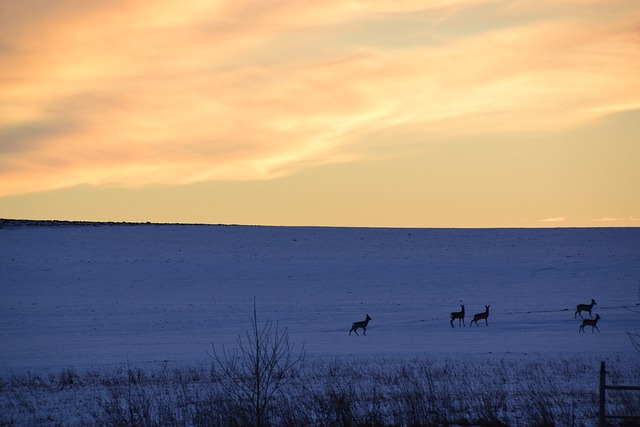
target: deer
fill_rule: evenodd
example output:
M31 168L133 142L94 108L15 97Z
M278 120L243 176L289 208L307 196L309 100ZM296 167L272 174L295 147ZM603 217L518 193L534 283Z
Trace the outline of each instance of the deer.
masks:
M596 303L594 299L592 299L590 304L579 304L576 306L576 310L574 316L575 319L578 314L582 319L583 317L581 313L582 311L586 311L589 313L590 317L594 317L592 315L592 309L595 304L596 306Z
M579 332L585 332L584 329L585 326L591 326L592 328L592 333L594 332L594 328L598 330L600 332L599 328L597 327L597 323L600 318L601 318L599 314L596 314L596 317L593 319L583 319L583 321L579 328Z
M461 311L457 312L451 312L451 319L450 321L451 327L454 327L454 320L457 319L459 320L459 327L461 323L464 327L465 325L464 321L465 313L465 309L464 305L461 305Z
M484 319L486 323L487 327L488 325L489 309L490 305L485 305L486 311L482 313L475 314L472 321L471 320L470 327L475 322L477 327L478 326L479 326L477 322L480 320Z
M356 335L360 335L357 333L357 329L362 328L363 330L363 335L366 335L366 329L368 324L370 320L372 320L370 316L367 313L364 321L358 321L353 323L350 332L349 330L349 335L351 335L351 332L355 332Z

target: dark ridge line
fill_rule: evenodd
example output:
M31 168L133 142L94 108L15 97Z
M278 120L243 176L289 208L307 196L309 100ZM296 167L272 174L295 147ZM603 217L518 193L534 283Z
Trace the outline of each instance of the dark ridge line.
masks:
M180 225L185 226L196 225L203 226L238 226L235 224L211 224L189 223L168 223L140 222L123 221L119 222L115 221L89 221L67 220L41 220L19 219L14 219L0 218L0 228L36 227L102 227L125 226L137 226Z
M221 227L279 228L337 229L362 229L385 230L402 230L410 232L420 230L447 231L469 231L473 232L480 231L490 231L495 232L509 230L516 230L525 232L546 231L591 230L609 230L640 229L640 227L625 226L621 227L543 227L537 228L533 227L488 227L484 228L430 227L401 227L351 226L317 225L282 225L260 224L218 223L159 222L109 221L60 220L35 219L22 219L0 218L0 229L7 228L34 227L103 227L126 226L194 226ZM462 234L455 237L470 237Z

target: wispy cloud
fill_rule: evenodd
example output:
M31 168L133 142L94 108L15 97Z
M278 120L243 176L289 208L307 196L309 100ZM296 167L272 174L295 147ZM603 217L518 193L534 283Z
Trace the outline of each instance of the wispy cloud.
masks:
M593 217L589 219L593 222L620 222L627 221L631 222L640 221L640 218L630 217L605 217L593 218Z
M566 217L558 216L560 217L554 217L542 219L538 220L538 222L557 223L565 222L567 220Z
M206 180L269 179L316 165L356 160L369 154L362 136L408 129L424 133L426 138L444 135L512 131L553 131L582 125L612 112L640 108L640 58L637 54L639 8L630 1L544 2L512 5L479 1L394 2L282 1L189 2L61 1L0 2L0 195L59 188L83 183L134 186L153 184L181 184Z

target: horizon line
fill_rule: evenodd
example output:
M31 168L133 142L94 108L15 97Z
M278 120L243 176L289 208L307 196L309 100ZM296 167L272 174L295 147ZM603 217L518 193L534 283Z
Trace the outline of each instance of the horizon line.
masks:
M624 225L616 225L610 224L606 225L580 226L559 225L549 226L490 226L484 227L462 226L427 226L423 227L413 226L370 226L362 225L358 226L350 225L294 225L223 223L185 222L168 222L113 220L82 220L48 219L5 218L0 217L0 228L15 226L106 226L128 225L130 226L153 225L196 226L250 227L295 228L334 228L357 229L412 229L416 230L429 229L455 230L488 229L526 229L539 230L562 229L601 229L624 228L640 228L640 226Z

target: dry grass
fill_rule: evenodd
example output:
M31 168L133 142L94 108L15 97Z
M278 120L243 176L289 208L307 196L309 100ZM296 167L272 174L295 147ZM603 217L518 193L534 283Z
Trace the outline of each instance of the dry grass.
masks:
M304 366L271 401L266 411L265 424L299 426L368 425L430 426L441 425L580 426L596 425L598 402L598 378L599 360L531 358L523 359L486 357L475 359L360 359L306 360ZM93 369L80 372L70 368L55 372L27 373L0 378L0 426L23 425L214 426L252 425L251 407L233 398L223 386L220 370L212 364L202 366L141 368L127 365L112 369ZM610 383L640 384L640 361L629 360L607 361ZM640 407L640 393L624 393L608 397L608 407L630 412Z

